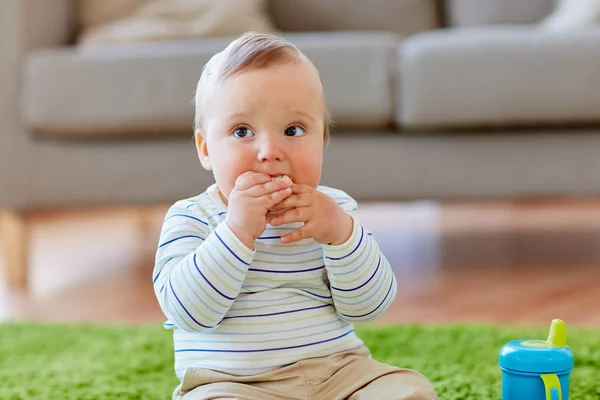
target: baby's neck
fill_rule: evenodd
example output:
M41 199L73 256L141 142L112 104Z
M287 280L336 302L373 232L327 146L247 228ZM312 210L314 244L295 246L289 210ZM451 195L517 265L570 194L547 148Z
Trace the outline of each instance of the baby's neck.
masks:
M217 190L218 194L226 207L227 205L228 207L228 201L226 197L224 195L218 187Z

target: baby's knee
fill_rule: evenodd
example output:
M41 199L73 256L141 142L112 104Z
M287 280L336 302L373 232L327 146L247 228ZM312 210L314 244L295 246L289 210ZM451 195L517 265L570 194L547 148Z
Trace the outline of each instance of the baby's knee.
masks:
M433 386L425 376L416 371L408 369L399 369L395 371L381 376L370 383L350 397L349 400L387 399L394 400L440 400L437 395Z
M401 398L403 399L408 400L440 400L432 384L425 376L418 372L413 370L407 370L411 376L408 380L404 378L404 384L410 387L413 392L406 397Z
M433 386L427 379L423 377L422 381L417 384L413 383L398 383L403 388L396 393L404 393L396 399L400 400L440 400Z
M397 400L440 400L433 388L427 389L415 388L413 393L403 397L402 397Z

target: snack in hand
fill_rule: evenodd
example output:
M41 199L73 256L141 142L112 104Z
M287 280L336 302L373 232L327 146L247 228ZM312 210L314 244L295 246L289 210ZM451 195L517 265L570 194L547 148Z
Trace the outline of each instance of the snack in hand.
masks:
M273 176L272 181L288 181L288 182L293 184L293 182L291 178L289 176L285 175L281 175L281 176L274 177ZM270 214L271 217L284 213L286 210L280 210L276 211L271 211Z
M275 177L271 180L276 181L288 181L289 183L293 183L292 179L288 176L286 175L283 175Z

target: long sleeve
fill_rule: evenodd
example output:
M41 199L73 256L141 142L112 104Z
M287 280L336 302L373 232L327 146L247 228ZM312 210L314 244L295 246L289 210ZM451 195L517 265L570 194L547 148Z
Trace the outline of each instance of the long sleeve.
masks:
M229 228L224 221L220 223L213 230L209 224L208 218L200 213L195 213L176 203L167 213L161 232L153 275L154 290L163 313L177 327L186 331L211 331L218 327L239 293L255 253L247 248Z
M344 244L333 246L323 244L324 260L330 282L331 292L338 315L346 321L372 321L379 317L390 305L395 298L397 289L396 280L387 258L382 254L376 241L368 231L354 218L352 206L356 204L352 199L344 207L353 218L354 223L352 235Z

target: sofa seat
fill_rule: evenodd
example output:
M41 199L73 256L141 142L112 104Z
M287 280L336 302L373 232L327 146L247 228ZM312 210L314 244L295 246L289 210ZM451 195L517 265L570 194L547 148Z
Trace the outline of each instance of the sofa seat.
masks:
M193 95L203 66L212 55L224 48L232 38L216 38L197 41L166 42L89 48L65 47L32 52L27 57L24 72L22 107L24 121L30 129L43 136L70 138L188 135L192 133L193 117ZM396 50L401 38L398 34L374 31L368 32L291 33L284 35L312 60L320 71L328 95L327 102L337 126L359 128L383 128L392 125L394 113L392 79Z
M398 122L404 127L413 129L432 128L448 129L457 128L532 125L582 123L592 123L600 120L600 28L567 32L549 32L540 27L499 26L483 28L458 28L434 31L408 38L399 51L401 84L398 92L400 108L397 112Z

